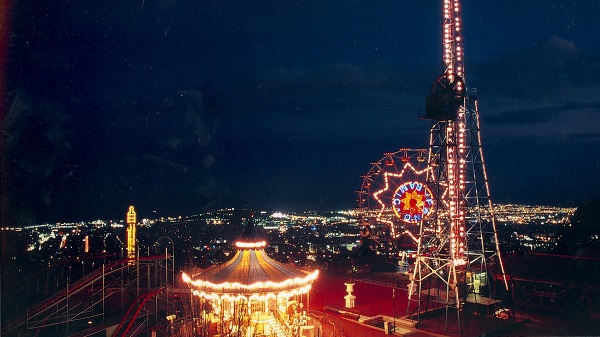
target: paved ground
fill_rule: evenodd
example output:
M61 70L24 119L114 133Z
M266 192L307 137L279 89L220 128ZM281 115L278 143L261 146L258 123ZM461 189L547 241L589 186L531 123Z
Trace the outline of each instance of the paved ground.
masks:
M391 326L396 316L396 335L415 337L458 336L458 325L455 321L448 325L444 322L445 314L422 317L417 328L412 321L405 319L407 309L407 302L406 282L394 280L390 277L380 279L384 285L349 279L349 275L324 271L315 282L311 292L310 305L312 314L320 318L323 325L322 337L384 336L383 322L387 320ZM564 313L518 311L514 319L502 320L489 316L480 316L474 313L461 312L463 336L600 336L600 317L570 317ZM346 309L344 305L344 297L347 293L345 283L354 281L355 309ZM369 317L378 317L373 320L378 327L367 324L364 319ZM452 320L455 315L448 315Z

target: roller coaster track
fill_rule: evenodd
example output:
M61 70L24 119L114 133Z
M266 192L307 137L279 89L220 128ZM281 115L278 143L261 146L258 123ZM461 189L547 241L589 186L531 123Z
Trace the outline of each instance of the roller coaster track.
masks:
M104 299L93 300L94 295L110 293L115 292L115 281L107 280L107 276L116 276L118 272L131 268L136 268L131 264L155 264L164 260L164 256L147 256L135 260L125 259L118 260L104 265L88 274L84 277L52 295L38 304L31 307L23 314L7 325L2 327L2 331L1 335L5 336L9 333L25 325L28 330L40 329L52 325L62 324L63 322L59 320L59 314L66 312L65 319L85 319L80 317L82 313L87 312ZM92 293L92 302L85 308L72 307L74 313L69 313L69 308L68 299L73 296L80 294L89 289ZM96 288L93 287L99 284Z
M59 266L66 265L77 262L96 259L101 258L110 258L115 256L114 254L106 253L99 253L73 259L73 258L64 260L56 261L46 268L40 270L35 274L23 282L19 289L10 293L3 301L3 303L14 303L16 299L20 297L27 288L32 287L35 281L39 280L40 276L47 272L51 269L53 269Z
M152 292L139 296L132 305L131 305L123 319L117 328L112 335L112 337L126 337L133 325L140 312L144 307L147 301L151 299L159 294L167 288L163 287Z

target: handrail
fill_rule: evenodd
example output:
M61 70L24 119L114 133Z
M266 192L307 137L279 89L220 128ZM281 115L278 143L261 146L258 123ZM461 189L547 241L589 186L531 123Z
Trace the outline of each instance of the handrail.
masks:
M326 312L315 310L311 310L311 313L307 314L317 320L321 325L322 329L325 324L321 321L326 319L328 323L333 325L334 329L332 337L346 337L346 334L344 330L340 319L337 317ZM322 316L317 316L316 313L320 314Z

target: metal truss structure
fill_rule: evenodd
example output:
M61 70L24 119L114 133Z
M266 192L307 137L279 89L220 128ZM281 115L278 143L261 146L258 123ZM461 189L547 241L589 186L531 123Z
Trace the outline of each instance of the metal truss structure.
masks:
M432 168L427 178L427 184L434 194L436 202L433 215L421 222L417 258L409 287L409 300L408 315L419 322L423 314L435 310L444 310L446 328L456 321L458 325L458 332L462 334L461 312L466 304L494 305L499 302L494 296L494 280L499 277L507 287L498 242L495 215L490 197L488 181L481 142L479 114L475 89L467 90L464 79L464 55L459 0L443 0L443 59L446 70L433 84L424 113L420 113L421 118L433 120L430 132L428 164Z
M172 255L149 256L132 259L123 259L103 264L79 279L71 282L68 278L64 288L36 305L30 307L20 316L2 328L2 336L59 335L67 336L84 331L98 332L109 328L111 324L110 319L129 308L129 310L114 335L127 336L134 324L141 325L136 320L140 315L141 310L145 309L147 323L155 326L159 320L155 319L151 322L150 312L169 311L169 288L173 290L173 262ZM139 298L132 302L132 298Z

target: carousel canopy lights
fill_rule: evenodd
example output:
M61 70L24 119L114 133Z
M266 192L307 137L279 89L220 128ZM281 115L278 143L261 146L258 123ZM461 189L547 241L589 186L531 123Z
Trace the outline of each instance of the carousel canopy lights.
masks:
M283 293L289 290L293 292L306 287L308 284L308 288L302 293L310 291L310 285L318 276L319 271L315 270L303 278L298 278L288 279L282 282L275 282L271 281L263 282L258 282L248 285L237 282L227 282L216 284L209 281L197 280L192 280L187 274L183 273L181 278L189 285L196 289L199 289L211 292L227 293L231 294L248 293Z
M263 301L271 299L282 298L290 298L297 295L305 294L309 292L312 286L310 284L303 287L295 289L288 291L284 291L276 293L273 292L257 294L253 294L249 296L239 294L235 295L206 292L196 290L192 290L192 293L196 296L216 301L225 300L237 302L238 301Z
M240 249L255 249L262 248L266 247L267 243L263 239L263 241L250 242L244 241L237 241L235 242L235 246Z
M253 225L253 220L251 216L243 235L234 243L238 250L233 258L222 264L214 265L192 276L182 273L182 279L192 290L195 295L209 299L224 299L237 298L252 299L257 298L266 299L272 297L288 297L309 292L312 283L318 276L318 269L310 273L289 267L270 258L264 250L268 242L260 238Z
M290 279L281 283L269 282L262 282L249 285L244 285L240 283L230 283L214 284L207 281L197 280L193 280L183 272L182 278L189 286L193 288L192 293L197 296L208 299L217 300L237 300L241 299L246 300L262 300L273 299L279 297L289 298L293 296L308 293L312 286L312 282L318 277L318 269L303 279Z

